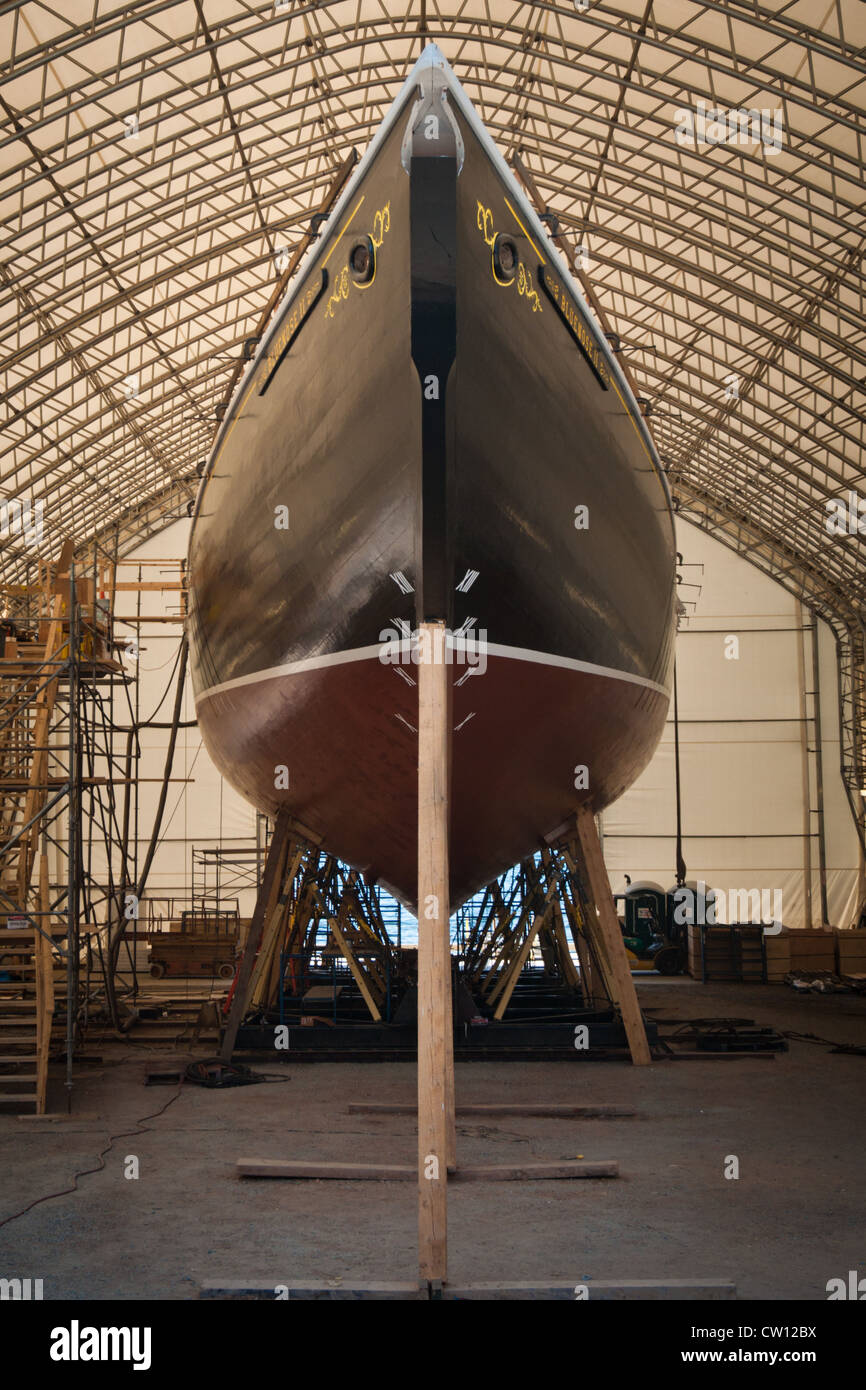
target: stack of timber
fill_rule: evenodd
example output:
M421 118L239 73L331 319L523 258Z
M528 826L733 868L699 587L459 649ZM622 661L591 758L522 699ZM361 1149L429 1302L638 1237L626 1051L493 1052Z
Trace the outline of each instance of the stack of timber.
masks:
M836 972L843 977L866 978L866 930L853 930L837 929L833 932L835 948Z
M804 929L783 929L779 934L765 936L765 947L767 963L766 980L771 983L784 983L786 977L790 971L834 972L836 967L835 944L835 933L831 931Z
M761 924L746 924L737 923L728 925L690 925L688 933L688 970L693 977L705 981L760 982L765 979L765 944L768 939Z

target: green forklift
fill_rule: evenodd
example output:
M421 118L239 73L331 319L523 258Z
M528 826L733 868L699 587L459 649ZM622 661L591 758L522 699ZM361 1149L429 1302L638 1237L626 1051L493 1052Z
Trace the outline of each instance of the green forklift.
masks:
M627 887L623 893L615 895L614 899L631 969L654 969L664 975L677 975L686 967L687 955L686 927L674 919L674 890L667 892L657 884L650 881L632 882L626 875Z

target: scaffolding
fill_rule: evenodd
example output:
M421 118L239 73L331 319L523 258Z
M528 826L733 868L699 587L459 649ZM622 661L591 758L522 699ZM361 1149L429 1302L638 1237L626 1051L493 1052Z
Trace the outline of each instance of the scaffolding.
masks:
M56 565L34 560L30 582L0 587L0 1002L0 1102L31 1106L44 1113L49 1057L65 1053L67 1095L71 1094L73 1058L98 980L93 963L102 961L105 925L123 914L125 895L135 875L126 848L137 783L138 750L134 730L117 725L115 711L128 701L134 675L116 656L112 624L115 558L95 543L86 558L74 560L71 543L65 543Z

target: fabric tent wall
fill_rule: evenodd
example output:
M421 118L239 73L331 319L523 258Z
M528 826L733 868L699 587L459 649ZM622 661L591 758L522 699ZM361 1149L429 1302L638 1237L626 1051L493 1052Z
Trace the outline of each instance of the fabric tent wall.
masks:
M679 521L678 546L683 558L681 596L689 611L682 621L677 650L683 850L689 878L725 892L718 920L747 920L727 901L731 890L781 892L781 921L794 928L821 924L811 619L785 590L703 531ZM615 893L625 887L625 877L654 880L666 888L675 883L675 755L672 705L663 739L653 760L637 783L603 815L605 856ZM828 913L832 925L848 926L855 912L859 865L858 842L840 772L836 651L831 630L819 620L818 635Z
M678 546L683 556L681 596L688 607L678 643L682 809L687 876L723 890L781 890L783 922L793 927L819 925L818 829L813 723L811 634L794 598L748 563L694 527L680 521ZM190 894L192 846L254 846L256 814L217 773L195 728L180 732L173 776L195 779L170 786L161 844L149 879L149 895ZM675 793L672 709L662 742L645 774L603 817L605 855L615 893L624 888L624 874L670 886L675 880ZM835 644L827 625L818 624L829 921L834 925L848 926L855 911L859 862L857 841L840 774ZM141 628L140 707L144 719L158 706L171 674L180 629L173 624L146 624ZM190 523L178 522L134 552L124 564L123 578L136 578L135 560L184 556ZM160 776L169 733L155 730L142 733L142 776ZM140 859L146 849L159 791L157 782L141 785L139 825ZM142 613L162 614L178 610L176 593L142 595ZM195 718L191 689L187 680L183 719ZM173 686L157 715L163 723L171 717ZM252 895L241 896L241 912L251 911ZM149 566L141 576L153 582L160 570ZM808 904L807 881L811 888L811 919Z
M256 812L220 775L207 753L197 728L179 730L172 774L174 780L169 788L159 847L148 880L146 897L190 899L193 887L192 848L250 849L256 845ZM125 662L138 665L140 719L167 723L171 720L175 695L173 671L181 629L180 623L144 623L139 628L138 656L125 656ZM186 555L190 523L182 520L136 549L119 567L118 580L172 581L178 578L175 563ZM170 733L165 729L142 730L140 776L161 779ZM160 793L159 780L141 783L139 791L139 864L146 853ZM149 592L141 594L141 613L160 617L179 613L179 595L170 589L163 594ZM181 719L185 722L196 719L191 682L187 672ZM251 914L255 894L231 889L226 896L238 897L242 916ZM131 615L138 600L135 594L122 594L116 599L116 612ZM165 571L150 564L138 571L137 561L167 558ZM118 627L117 637L135 639L136 627Z

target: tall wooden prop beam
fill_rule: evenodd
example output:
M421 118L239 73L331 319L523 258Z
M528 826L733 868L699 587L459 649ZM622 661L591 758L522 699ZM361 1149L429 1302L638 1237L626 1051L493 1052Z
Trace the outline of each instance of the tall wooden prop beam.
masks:
M592 812L587 806L577 811L575 848L578 852L578 865L588 889L588 895L598 912L594 922L591 913L585 925L588 935L597 937L601 957L605 963L616 1002L620 1010L633 1062L637 1066L651 1063L651 1056L633 979L630 972L625 946L614 905L613 896Z
M244 953L238 973L231 1009L220 1051L221 1060L229 1061L233 1053L239 1028L247 1009L254 968L267 916L273 908L285 870L286 853L290 835L291 818L288 809L283 808L278 814L274 831L268 851L265 867L246 941Z
M447 1268L447 1173L456 1156L454 1150L453 1034L451 1028L451 980L449 934L448 784L450 744L449 686L444 623L421 623L419 632L420 658L418 669L419 714L418 821L418 1190L419 1276L422 1281L445 1281Z

